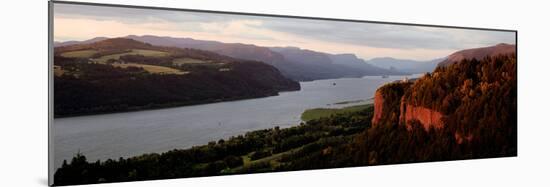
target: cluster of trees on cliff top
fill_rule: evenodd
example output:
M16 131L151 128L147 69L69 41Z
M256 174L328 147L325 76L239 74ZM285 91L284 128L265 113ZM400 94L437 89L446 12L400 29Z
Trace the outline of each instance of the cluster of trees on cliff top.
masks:
M65 46L55 49L54 65L56 65L54 81L54 113L56 117L134 110L184 105L277 95L279 91L296 90L301 89L299 83L284 77L276 68L260 62L235 59L210 52L193 49L185 49L158 47L129 39L111 39L90 44Z
M431 74L426 75L413 85L405 94L406 101L414 105L430 108L441 112L447 116L443 119L445 124L460 134L465 135L472 134L475 138L477 129L497 129L501 131L511 130L516 131L510 127L516 127L517 113L517 67L515 54L510 54L491 57L486 57L480 60L475 59L471 60L464 60L460 63L456 63L446 67L440 66Z
M513 156L517 155L517 67L515 54L510 54L483 58L479 60L475 59L466 60L439 67L432 73L420 78L414 83L396 83L384 86L380 89L387 95L385 102L394 102L385 106L384 112L390 112L386 118L382 118L381 124L369 129L359 136L360 141L356 141L359 147L366 147L365 152L360 153L368 158L367 164L385 164L426 161ZM442 129L425 129L419 121L414 120L409 122L412 126L408 131L399 118L399 108L402 96L404 101L412 105L425 107L446 114L443 118L444 125Z

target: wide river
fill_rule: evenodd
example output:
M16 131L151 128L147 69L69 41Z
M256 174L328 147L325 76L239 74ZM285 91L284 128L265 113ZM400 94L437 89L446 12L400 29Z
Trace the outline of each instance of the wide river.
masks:
M104 160L110 158L114 158L135 156L146 153L159 153L174 149L182 149L237 135L250 131L269 128L276 126L283 128L298 125L301 121L300 117L303 111L310 108L329 107L345 107L334 103L346 101L365 100L361 103L372 102L372 98L377 88L385 83L397 80L401 80L406 76L392 76L385 78L378 76L368 76L361 78L348 78L321 80L309 82L301 82L301 91L283 92L276 96L252 99L152 110L54 119L54 162L56 168L61 166L63 159L69 160L78 152L84 154L89 161ZM346 105L360 104L359 102ZM417 77L417 74L409 77Z

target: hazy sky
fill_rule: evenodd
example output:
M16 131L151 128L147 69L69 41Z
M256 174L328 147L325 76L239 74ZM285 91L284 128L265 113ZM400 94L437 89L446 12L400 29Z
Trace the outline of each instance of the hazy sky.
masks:
M261 46L291 46L331 53L353 53L365 59L377 57L390 57L421 60L428 60L446 56L455 51L468 48L483 47L503 43L515 44L515 34L511 32L488 31L395 25L383 24L342 22L319 20L266 17L174 11L77 5L61 4L54 4L54 41L85 40L100 36L109 37L121 37L129 35L149 35L183 37L204 40L212 40L224 42L253 44Z

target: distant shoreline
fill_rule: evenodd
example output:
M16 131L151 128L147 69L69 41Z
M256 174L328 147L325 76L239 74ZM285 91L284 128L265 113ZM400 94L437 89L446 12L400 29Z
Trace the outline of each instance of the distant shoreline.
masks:
M157 104L152 104L152 106L147 106L149 105L138 107L132 107L126 110L117 111L103 112L94 112L79 114L75 114L56 116L54 111L54 119L58 119L75 117L94 116L112 114L131 112L147 111L152 110L157 110L173 108L192 106L207 104L212 104L224 102L229 102L246 100L264 98L268 97L277 96L281 93L288 92L299 91L300 89L296 90L282 91L272 95L258 96L250 97L242 97L226 99L221 99L201 101L181 103Z

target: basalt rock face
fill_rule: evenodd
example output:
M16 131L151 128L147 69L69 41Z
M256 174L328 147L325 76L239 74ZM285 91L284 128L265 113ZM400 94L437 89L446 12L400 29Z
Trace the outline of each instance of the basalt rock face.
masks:
M410 126L410 121L415 120L421 123L423 127L427 130L432 127L436 129L442 128L444 124L443 119L444 115L440 112L432 109L420 106L416 106L407 102L404 96L405 92L409 90L412 85L412 82L394 82L396 83L391 83L380 88L376 91L374 99L374 115L372 121L373 126L385 124L398 124Z
M375 97L375 112L372 119L373 125L355 139L358 146L358 157L364 158L369 165L465 159L489 158L509 156L517 156L517 64L516 55L512 53L471 59L465 58L459 61L454 61L446 66L439 66L431 73L426 74L408 86L403 83L390 83L379 88Z
M415 120L421 123L425 130L432 128L439 129L443 128L444 124L443 119L444 115L437 111L427 108L419 106L414 106L405 102L403 97L402 99L400 111L400 122L406 125L409 130L410 128L410 121Z
M445 66L438 67L433 73L429 73L420 78L413 83L392 83L379 88L375 97L375 113L372 121L373 125L404 125L409 130L413 130L418 125L428 132L432 129L445 133L454 135L455 143L460 144L471 142L489 141L496 142L502 140L503 144L514 145L517 116L517 97L516 58L514 54L487 56L481 59L464 60ZM493 139L482 139L489 137Z
M374 101L374 113L372 121L372 124L378 124L380 121L383 115L384 105L384 98L381 92L377 91L375 94Z
M387 124L385 125L399 123L400 111L401 99L405 93L406 90L410 87L412 83L408 82L395 82L383 86L378 89L375 94L374 107L374 115L372 121L372 126Z

